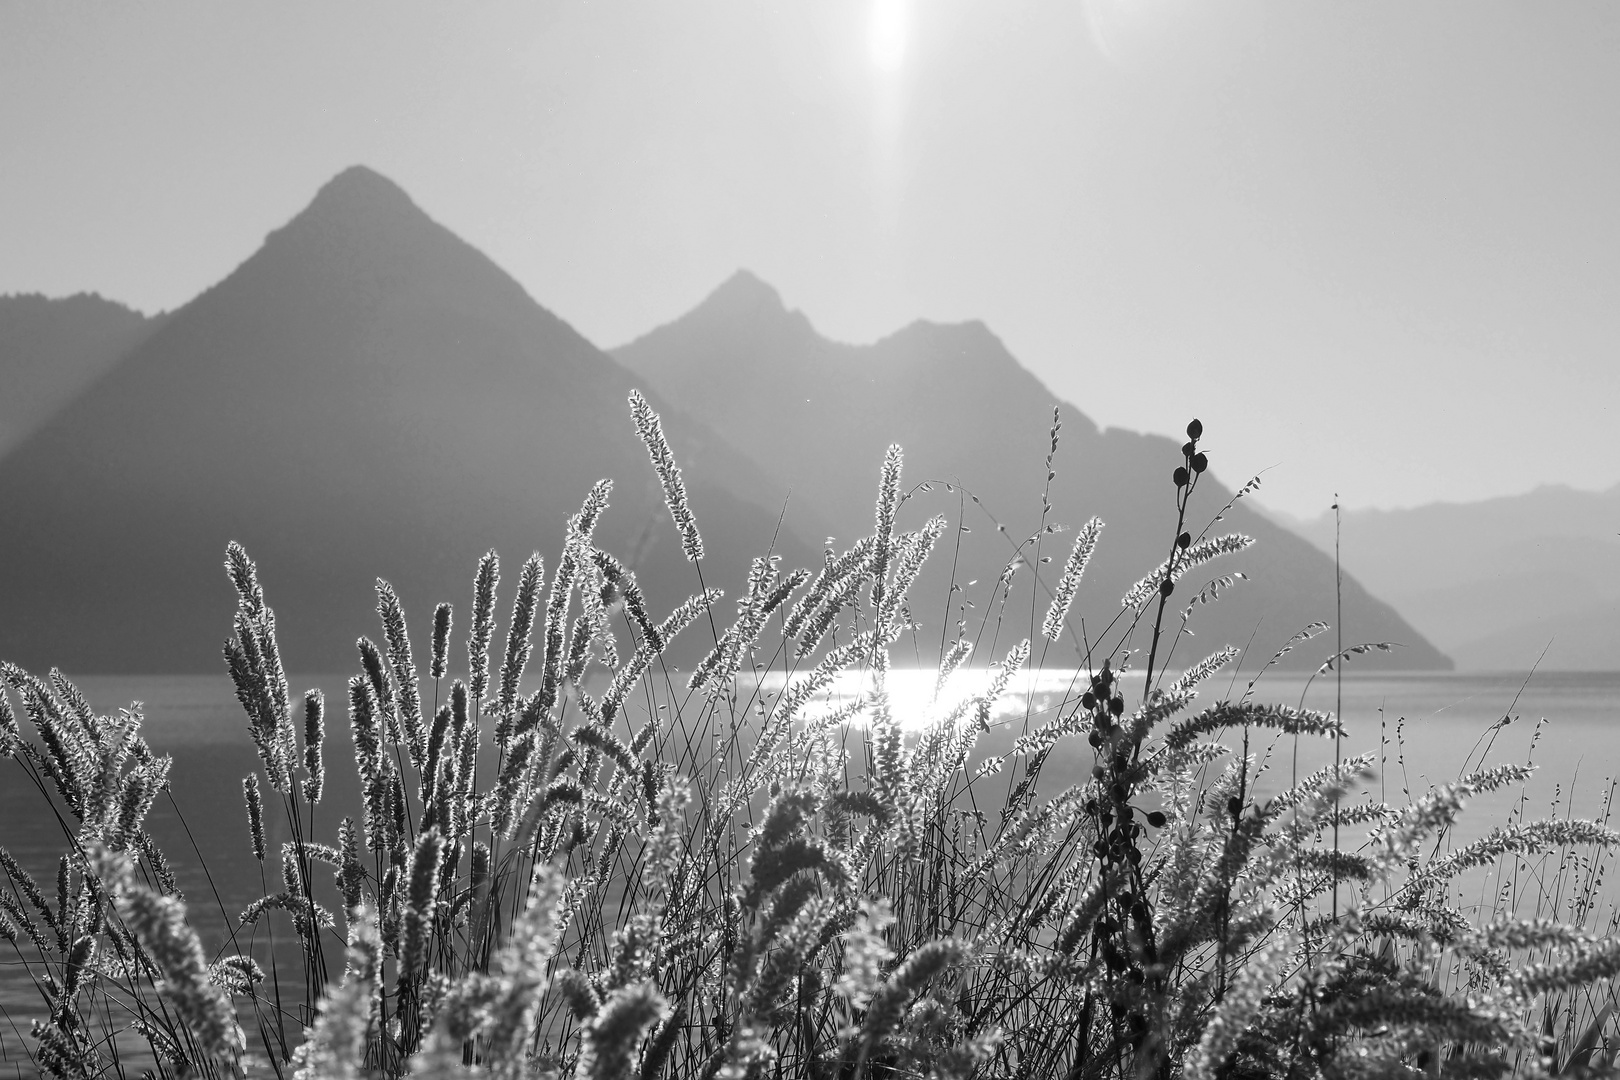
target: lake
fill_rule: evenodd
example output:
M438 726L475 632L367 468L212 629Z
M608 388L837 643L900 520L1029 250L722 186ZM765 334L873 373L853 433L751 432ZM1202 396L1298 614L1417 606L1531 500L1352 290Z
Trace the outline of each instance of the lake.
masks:
M1478 838L1520 806L1531 818L1551 814L1604 818L1620 762L1620 673L1539 673L1534 676L1466 674L1350 674L1343 679L1343 713L1349 730L1344 755L1375 752L1383 766L1369 793L1398 805L1434 784L1453 780L1470 764L1533 761L1540 769L1526 786L1479 798L1465 815L1453 843ZM100 713L137 700L144 704L146 737L157 752L173 754L172 792L159 797L149 824L172 863L211 954L236 952L224 929L244 907L266 891L251 853L241 791L241 778L259 764L228 679L220 676L110 676L81 678L77 683ZM0 841L51 889L56 859L64 847L61 831L16 763L0 761ZM345 675L293 677L294 691L319 685L329 699L328 733L328 793L315 824L316 835L333 842L338 818L358 805L357 784L337 746L347 747ZM27 1060L19 1052L27 1018L42 1011L39 997L12 955L0 969L0 1075ZM1020 682L997 714L995 723L1012 732L1022 728L1026 711L1037 725L1073 679L1072 673L1048 672ZM1262 791L1286 786L1293 764L1291 740L1260 739L1251 748L1266 763ZM933 690L934 673L896 671L891 686L900 710L923 711ZM1255 689L1260 700L1299 704L1306 680L1300 675L1271 673ZM1082 740L1069 740L1070 748L1054 757L1046 776L1090 766L1090 751ZM1308 739L1300 744L1299 774L1332 760L1332 743ZM1329 675L1313 681L1303 702L1308 708L1334 709L1335 683ZM1219 676L1206 685L1200 703L1241 694L1244 685ZM960 672L944 696L967 692L983 672ZM271 864L269 886L276 889L277 867ZM1507 715L1513 722L1490 732Z

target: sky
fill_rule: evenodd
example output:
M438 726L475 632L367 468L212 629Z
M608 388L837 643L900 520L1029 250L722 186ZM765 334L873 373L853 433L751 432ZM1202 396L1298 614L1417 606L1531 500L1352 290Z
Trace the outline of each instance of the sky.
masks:
M398 181L428 213L490 255L544 304L604 348L619 345L687 310L739 266L755 271L834 339L874 341L915 320L983 320L1052 390L1102 425L1173 434L1197 414L1217 472L1234 485L1264 469L1263 504L1312 517L1339 496L1349 509L1478 499L1557 482L1595 490L1620 481L1620 61L1620 5L1196 0L722 0L77 4L0 0L0 293L94 291L147 311L175 308L230 271L344 166L365 163Z

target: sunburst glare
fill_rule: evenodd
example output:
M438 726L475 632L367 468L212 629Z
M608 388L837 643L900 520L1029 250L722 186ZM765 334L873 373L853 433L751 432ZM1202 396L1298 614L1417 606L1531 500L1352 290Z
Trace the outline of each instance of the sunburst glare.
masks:
M907 42L907 21L906 0L874 0L869 24L868 45L871 62L881 73L892 74L898 72L905 61Z

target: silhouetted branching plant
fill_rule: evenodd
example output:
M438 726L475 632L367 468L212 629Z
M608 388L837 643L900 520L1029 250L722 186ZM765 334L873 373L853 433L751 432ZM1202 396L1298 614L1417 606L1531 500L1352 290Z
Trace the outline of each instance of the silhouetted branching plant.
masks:
M1591 930L1601 865L1620 837L1603 822L1514 820L1471 845L1440 845L1468 796L1524 782L1527 766L1481 767L1398 807L1361 797L1372 757L1349 758L1262 797L1250 734L1337 738L1338 717L1243 696L1193 709L1203 685L1239 655L1232 647L1172 669L1187 622L1239 580L1219 575L1183 603L1170 603L1186 575L1251 542L1189 525L1190 501L1209 465L1196 420L1172 476L1176 520L1161 564L1129 590L1102 633L1076 633L1075 597L1104 525L1088 520L1050 583L1038 654L1025 639L993 655L986 684L919 721L900 712L891 687L891 647L922 638L908 598L923 565L953 526L944 515L904 528L901 449L882 461L872 534L815 567L784 570L773 554L755 559L729 612L702 579L703 542L658 416L635 394L631 408L697 580L697 592L669 614L650 611L633 572L593 539L612 487L600 481L571 520L549 579L538 553L519 569L503 648L496 640L501 562L489 552L475 570L465 680L451 675L451 606L432 611L427 688L416 665L403 599L377 581L382 646L362 637L345 704L362 801L355 816L318 815L337 763L324 696L290 692L270 607L249 554L233 543L225 561L239 607L223 653L261 763L243 782L246 829L265 889L228 930L234 952L209 961L145 820L170 766L142 740L137 710L100 717L66 678L0 669L32 732L0 694L0 748L60 822L66 843L53 899L3 850L0 931L43 1000L28 1052L40 1071L62 1078L125 1075L136 1037L157 1076L240 1075L257 1059L278 1077L356 1077L987 1077L1537 1075L1612 1066L1607 981L1620 967L1620 944ZM1576 919L1464 912L1448 891L1463 874L1533 861L1548 849L1574 854L1588 870ZM1072 691L1006 738L997 702L1065 640L1082 666ZM1018 572L1039 571L1053 507L1044 499L1040 533L1014 548L977 633L941 634L936 698L972 654ZM1083 738L1094 756L1089 773L1043 777L1055 746ZM670 643L697 634L710 646L689 674L668 664ZM296 942L296 965L272 940Z

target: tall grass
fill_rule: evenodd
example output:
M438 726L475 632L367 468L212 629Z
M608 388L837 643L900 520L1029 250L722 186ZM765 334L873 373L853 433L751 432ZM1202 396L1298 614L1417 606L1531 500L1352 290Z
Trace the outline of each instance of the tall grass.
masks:
M633 573L592 539L612 491L606 480L589 491L549 575L537 554L520 567L503 644L496 639L501 564L493 551L476 568L464 679L453 677L451 608L434 609L426 680L417 667L402 597L377 582L382 645L363 639L345 703L363 801L353 817L323 812L327 770L348 760L324 744L333 725L319 691L295 697L280 659L275 617L248 553L232 544L226 566L240 602L224 655L261 763L244 781L244 834L262 871L265 893L228 928L232 953L209 960L145 819L170 767L141 737L138 711L100 716L66 678L0 669L32 730L27 736L1 693L0 749L60 823L66 845L52 897L1 851L0 932L42 997L26 1050L40 1072L60 1077L241 1075L250 1069L300 1077L975 1077L1537 1075L1610 1066L1608 979L1620 968L1620 943L1598 933L1598 883L1619 835L1600 822L1514 818L1476 843L1450 844L1447 835L1469 795L1524 783L1528 766L1484 766L1398 806L1363 797L1372 756L1346 759L1261 797L1250 735L1338 738L1338 717L1242 697L1193 708L1201 688L1238 650L1171 667L1190 621L1236 581L1220 575L1189 596L1179 583L1249 540L1192 526L1188 507L1207 465L1196 420L1172 476L1176 522L1166 552L1100 629L1071 610L1103 523L1080 527L1052 584L1038 572L1061 531L1044 497L1041 532L1012 548L996 597L1026 582L1048 601L1038 635L988 657L990 682L915 729L889 695L890 648L929 640L909 597L921 566L955 525L941 515L906 529L900 448L882 460L872 534L816 567L785 570L772 554L757 558L730 604L702 581L702 541L657 417L638 394L631 407L695 573L693 597L663 617L649 610ZM1550 849L1563 854L1558 876L1529 902L1460 903L1456 884L1487 866L1507 881ZM999 721L995 705L1026 669L1049 661L1081 672L1051 711ZM963 622L939 636L939 689L984 639ZM1094 763L1084 775L1042 775L1059 743L1085 739ZM689 674L668 663L670 643L697 635L708 648ZM832 692L852 671L864 690Z

